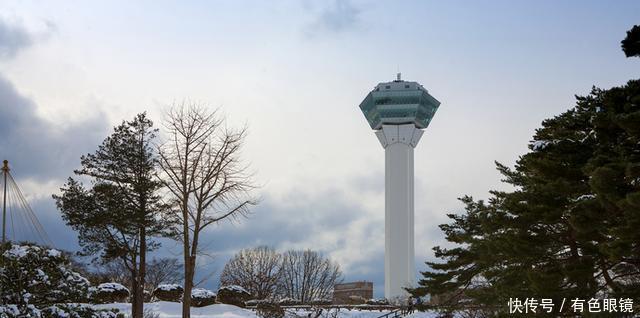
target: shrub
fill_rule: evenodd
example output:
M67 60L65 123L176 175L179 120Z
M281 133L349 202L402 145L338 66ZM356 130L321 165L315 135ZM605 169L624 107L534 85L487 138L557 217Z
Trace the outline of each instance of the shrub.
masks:
M41 318L71 318L69 317L78 318L125 318L125 314L118 311L118 309L101 309L97 310L90 306L77 304L58 304L53 306L48 307L41 310Z
M223 286L219 288L217 295L217 301L221 303L233 305L241 307L245 307L245 301L249 300L252 295L240 286L234 285L226 285L228 286Z
M199 288L194 288L191 293L191 299L192 301L191 305L195 307L202 307L214 304L216 301L216 294L210 290Z
M105 309L97 310L88 305L70 304L59 304L46 307L42 309L38 309L32 305L26 305L22 306L14 305L0 305L0 317L7 318L20 318L24 317L39 318L122 318L126 317L116 309Z
M130 293L128 289L122 285L118 283L102 283L92 290L91 296L93 302L98 303L108 303L123 302L127 301Z
M86 302L88 291L90 285L88 280L76 272L72 271L69 259L60 251L31 244L13 244L9 242L0 247L3 252L0 256L0 263L5 264L0 276L0 285L3 285L0 303L16 304L25 308L29 304L41 308L57 303Z
M156 298L162 301L176 302L180 302L182 298L183 293L183 289L180 285L174 284L161 284L154 290L153 295Z

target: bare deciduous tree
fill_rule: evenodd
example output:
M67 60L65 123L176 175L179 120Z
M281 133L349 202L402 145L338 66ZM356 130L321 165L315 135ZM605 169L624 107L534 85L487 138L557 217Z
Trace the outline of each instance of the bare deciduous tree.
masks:
M182 271L183 265L175 258L153 258L153 261L147 263L146 268L145 283L144 290L152 293L159 284L176 284L181 282L183 278ZM97 273L92 274L98 281L94 283L115 282L127 286L131 286L131 278L128 274L126 265L121 260L117 259L113 261L106 263L99 268Z
M127 275L128 270L124 262L119 259L116 259L110 262L106 263L99 267L96 275L100 281L99 283L109 282L113 282L121 284L125 286L131 286L132 281L130 275Z
M326 299L330 297L335 284L342 281L342 274L339 265L315 251L308 250L302 251L292 251L285 252L283 256L282 279L282 288L283 296L299 300L303 303L307 303L313 300Z
M194 104L174 106L168 113L165 124L168 140L158 148L160 152L160 164L163 174L164 184L170 192L177 207L176 220L179 225L176 231L180 234L176 237L183 243L184 265L184 290L182 314L183 318L190 318L191 295L201 232L208 226L226 219L244 216L255 202L250 196L249 191L254 188L250 177L246 172L246 166L240 162L240 151L245 135L245 129L235 130L226 127L224 119L216 113Z
M251 293L254 298L259 299L267 299L273 297L277 294L280 283L282 263L282 255L278 253L272 248L265 246L261 246L254 248L241 250L226 264L221 274L220 281L221 285L237 285L241 286Z
M183 265L175 258L154 258L147 266L146 289L152 293L160 284L177 284L181 282L183 278L183 272L182 274Z

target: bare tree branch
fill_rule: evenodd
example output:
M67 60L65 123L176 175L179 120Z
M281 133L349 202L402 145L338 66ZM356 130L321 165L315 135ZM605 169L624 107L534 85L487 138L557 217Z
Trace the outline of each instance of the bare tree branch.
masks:
M201 234L209 225L228 219L232 220L247 215L250 207L256 203L250 193L255 187L246 166L240 161L240 153L246 132L246 128L238 131L226 128L224 118L215 111L210 111L199 104L183 104L173 106L166 116L165 127L168 135L167 142L159 146L162 177L176 207L176 216L178 227L174 230L180 234L179 240L183 243L185 274L183 305L183 318L191 317L189 312L191 291L194 285L194 278Z

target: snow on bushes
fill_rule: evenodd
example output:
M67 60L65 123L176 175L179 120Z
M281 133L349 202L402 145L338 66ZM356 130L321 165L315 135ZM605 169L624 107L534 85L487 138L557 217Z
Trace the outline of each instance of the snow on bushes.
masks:
M261 303L273 302L273 300L267 299L250 299L252 300L245 301L245 305L250 307L254 307Z
M202 307L214 304L216 301L216 294L210 290L199 288L194 288L191 293L192 306L197 307Z
M246 289L238 285L226 285L219 288L219 292L221 290L228 290L233 292L240 293L250 294Z
M20 314L20 310L19 310L17 305L0 305L0 317L4 317L6 316L10 317L14 317Z
M183 290L183 289L180 285L174 284L161 284L160 286L159 284L156 290L167 291Z
M154 297L162 301L179 302L181 301L183 293L183 289L180 285L174 284L160 284L153 292L153 297Z
M294 306L301 305L302 303L299 299L295 299L286 297L279 300L279 305L284 306Z
M59 304L42 309L40 318L124 318L125 314L120 312L116 309L96 309L89 305L77 304Z
M18 244L6 243L2 247L3 252L0 256L4 268L0 273L0 283L3 287L1 297L3 304L16 304L23 311L28 310L28 304L41 308L57 303L76 302L85 302L87 298L87 293L89 286L88 280L70 269L69 259L59 251L30 244Z
M7 305L0 305L0 317L5 318L12 318L33 317L38 318L42 316L41 311L37 309L34 305L24 305L20 306L12 304Z
M89 305L73 304L59 304L49 306L42 309L38 309L32 305L27 305L24 309L19 309L17 305L0 305L0 317L5 318L21 318L25 317L38 318L124 318L125 314L119 313L117 309L95 309Z
M383 298L384 299L370 299L366 301L366 304L369 305L386 306L390 305L388 300Z
M251 294L242 287L237 285L226 285L228 286L223 286L218 289L217 297L217 301L221 303L226 304L234 305L240 307L245 307L245 302L251 298Z
M101 283L96 288L92 288L91 293L91 298L93 302L98 303L105 303L126 302L130 294L129 290L124 286L118 283Z

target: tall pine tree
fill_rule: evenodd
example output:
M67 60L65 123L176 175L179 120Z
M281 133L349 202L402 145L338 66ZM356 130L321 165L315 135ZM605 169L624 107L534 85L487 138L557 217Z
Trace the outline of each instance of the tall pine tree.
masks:
M564 299L617 298L640 298L640 80L631 80L625 86L604 90L594 88L589 96L577 97L577 106L562 114L544 121L529 146L530 152L520 157L514 169L497 164L505 182L514 186L515 191L493 191L489 202L475 201L469 197L462 198L466 212L461 215L449 214L453 222L441 226L448 240L457 246L450 248L434 247L439 262L426 262L430 269L425 271L418 287L410 291L415 296L433 295L433 304L444 312L476 307L490 316L506 312L509 298L552 298L557 305Z
M136 318L143 317L144 288L146 267L146 253L158 247L157 243L150 239L156 236L165 235L166 226L162 214L166 209L158 193L162 184L156 179L157 159L153 143L157 130L153 128L153 123L143 113L138 115L131 121L126 121L115 128L113 134L106 138L95 153L82 156L81 160L82 168L75 171L76 175L91 179L91 186L87 188L80 182L71 177L61 190L62 194L54 197L65 221L79 233L79 241L84 253L90 255L100 254L100 258L106 262L117 259L124 263L131 275L132 307L132 317Z

